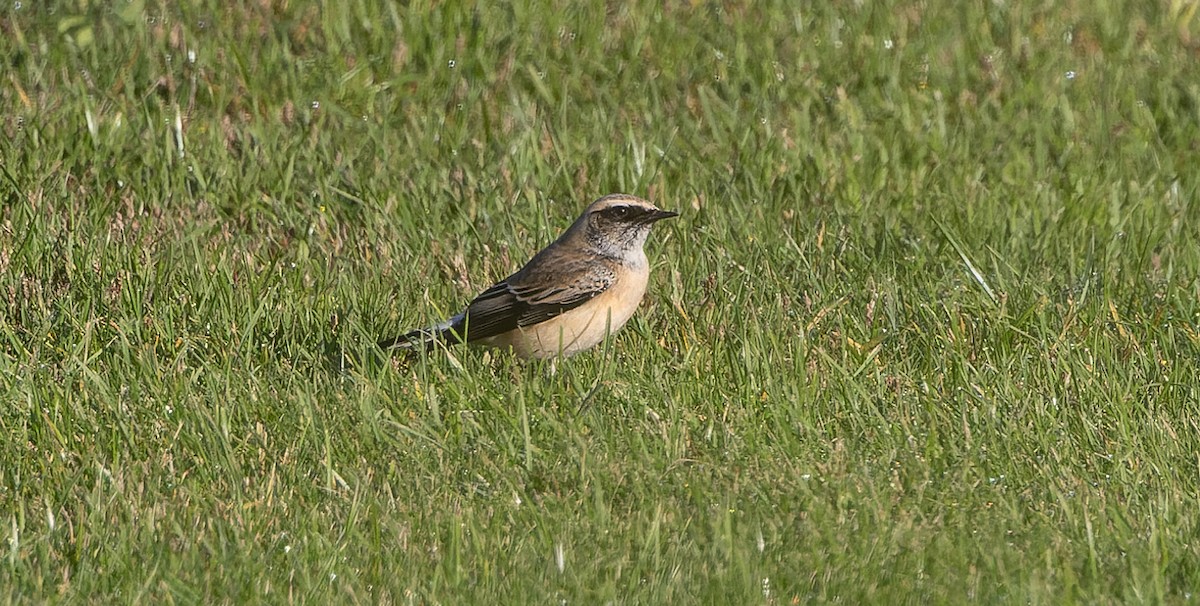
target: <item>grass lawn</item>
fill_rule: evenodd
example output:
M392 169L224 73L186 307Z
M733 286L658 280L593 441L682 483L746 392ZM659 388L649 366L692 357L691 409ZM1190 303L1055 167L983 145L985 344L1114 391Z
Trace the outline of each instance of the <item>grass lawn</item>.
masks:
M795 2L467 3L21 0L0 6L0 602L685 604L1186 603L1200 598L1200 6L1195 0L1034 3L1007 1ZM406 364L378 352L375 339L442 319L554 238L594 198L611 191L641 195L683 216L655 227L648 249L653 269L647 298L629 326L605 345L556 366L469 348L435 352Z

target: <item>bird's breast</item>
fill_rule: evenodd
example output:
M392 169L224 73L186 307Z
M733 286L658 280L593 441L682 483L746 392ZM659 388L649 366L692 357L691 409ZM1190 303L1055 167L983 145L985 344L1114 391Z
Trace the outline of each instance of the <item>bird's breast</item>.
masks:
M535 358L566 357L595 346L625 325L638 307L646 291L649 272L647 267L638 269L624 268L610 287L581 305L541 323L516 329L481 341L485 344L498 347L511 347L516 355L525 358Z

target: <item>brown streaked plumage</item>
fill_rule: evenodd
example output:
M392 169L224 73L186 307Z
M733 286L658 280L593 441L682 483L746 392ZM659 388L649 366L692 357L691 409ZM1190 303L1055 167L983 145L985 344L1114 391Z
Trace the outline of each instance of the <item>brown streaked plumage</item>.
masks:
M646 200L626 194L611 194L594 201L560 237L536 255L517 272L478 295L465 310L444 323L379 342L380 347L408 349L430 348L439 342L453 344L463 342L510 349L521 358L567 357L594 346L625 325L638 306L648 284L649 266L643 247L653 222L678 215L674 212L661 210Z

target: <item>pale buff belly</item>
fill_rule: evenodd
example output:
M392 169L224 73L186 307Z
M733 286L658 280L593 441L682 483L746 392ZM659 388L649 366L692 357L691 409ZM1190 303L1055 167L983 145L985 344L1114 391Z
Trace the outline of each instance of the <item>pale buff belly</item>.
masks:
M536 358L567 357L596 345L625 325L639 305L647 286L648 272L630 272L608 289L582 305L544 322L534 325L515 329L499 335L477 341L485 345L502 348L511 348L515 355L524 358Z

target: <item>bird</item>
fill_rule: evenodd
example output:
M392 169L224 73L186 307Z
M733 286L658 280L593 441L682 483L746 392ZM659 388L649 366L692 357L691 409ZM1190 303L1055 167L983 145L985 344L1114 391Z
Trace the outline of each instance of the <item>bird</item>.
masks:
M394 338L379 340L378 345L385 350L428 351L438 346L465 343L510 350L520 359L565 358L593 347L618 330L633 316L647 289L650 264L643 248L654 222L678 216L677 212L660 209L645 199L626 194L609 194L594 200L564 233L533 257L522 268L479 294L459 313L438 325L413 330Z

